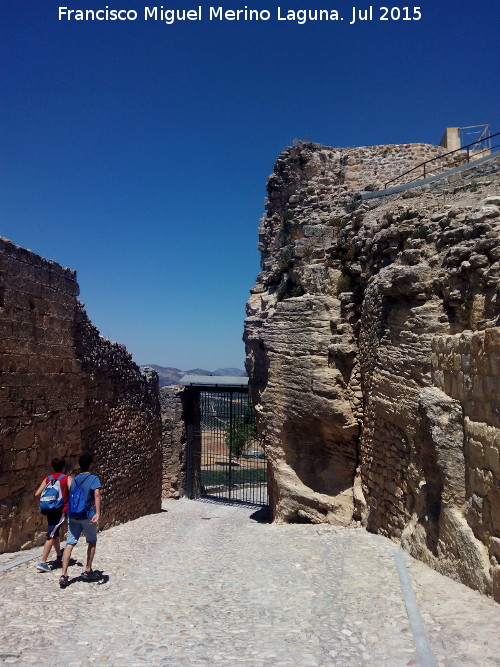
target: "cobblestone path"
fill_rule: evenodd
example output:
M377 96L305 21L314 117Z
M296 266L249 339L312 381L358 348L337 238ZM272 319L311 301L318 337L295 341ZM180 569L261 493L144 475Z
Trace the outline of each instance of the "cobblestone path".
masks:
M65 591L58 588L59 569L47 574L36 572L36 559L1 572L0 633L0 659L4 664L71 666L98 664L108 665L263 666L407 666L419 664L394 558L394 543L361 530L308 525L267 525L250 518L255 509L184 500L164 502L165 511L105 531L100 535L94 567L103 573L100 580L89 584L78 579L85 556L85 544L78 545L74 552L78 564L70 568L71 584ZM405 555L405 560L437 665L477 667L500 665L500 605L444 577ZM0 567L26 556L25 552L0 556Z

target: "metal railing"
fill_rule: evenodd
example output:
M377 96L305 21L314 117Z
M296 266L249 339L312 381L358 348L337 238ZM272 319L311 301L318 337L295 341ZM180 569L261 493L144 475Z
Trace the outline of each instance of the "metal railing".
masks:
M384 188L387 189L388 185L414 171L422 167L423 167L423 174L422 178L426 179L426 165L437 160L443 159L453 154L466 151L467 163L470 163L471 147L489 140L500 135L500 131L487 137L482 138L464 146L444 154L420 163L411 169L386 182ZM493 146L488 146L488 147L478 151L474 151L474 159L477 159L477 155L483 152L490 151L496 148L500 147L500 143Z

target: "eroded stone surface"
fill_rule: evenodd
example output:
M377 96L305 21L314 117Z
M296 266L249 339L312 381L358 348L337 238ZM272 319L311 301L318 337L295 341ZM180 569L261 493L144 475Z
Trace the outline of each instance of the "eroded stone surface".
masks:
M270 461L272 510L275 521L360 522L370 530L400 540L406 549L438 569L500 600L498 544L500 538L499 407L499 262L500 256L499 159L485 163L430 186L362 204L357 190L361 190L360 164L366 174L384 173L383 181L404 170L386 157L397 153L410 162L415 156L411 146L358 148L346 162L341 150L303 143L282 152L269 179L266 210L258 231L263 266L248 302L245 330L247 365L259 427Z

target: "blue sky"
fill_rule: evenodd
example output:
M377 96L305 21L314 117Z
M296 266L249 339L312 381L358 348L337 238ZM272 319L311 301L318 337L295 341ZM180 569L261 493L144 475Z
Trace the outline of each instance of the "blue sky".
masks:
M193 22L170 25L142 21L145 2L107 3L110 8L138 9L140 18L134 22L58 22L57 7L104 9L106 1L3 0L0 9L1 160L0 235L76 271L88 314L104 336L125 344L137 362L184 368L244 367L244 348L241 341L245 303L258 271L257 226L264 207L265 183L277 154L297 137L336 146L346 146L423 141L438 144L445 127L489 122L499 131L498 0L478 3L436 0L420 2L422 18L419 22L370 22L347 25L354 5L343 1L327 5L320 0L246 3L250 8L269 8L274 18L276 8L338 9L346 18L345 22L297 24L292 22ZM163 2L164 7L191 8L198 4ZM228 9L243 8L243 2L222 5Z

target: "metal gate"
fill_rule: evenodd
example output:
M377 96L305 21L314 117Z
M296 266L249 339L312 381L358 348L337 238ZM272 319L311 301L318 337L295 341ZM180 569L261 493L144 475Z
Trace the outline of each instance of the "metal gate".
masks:
M187 429L187 464L186 495L191 498L208 498L255 505L268 505L267 480L267 460L256 431L253 409L248 395L248 391L240 387L236 389L211 387L207 388L189 387L190 394Z

